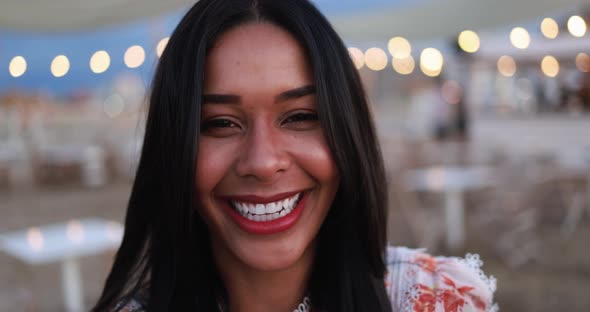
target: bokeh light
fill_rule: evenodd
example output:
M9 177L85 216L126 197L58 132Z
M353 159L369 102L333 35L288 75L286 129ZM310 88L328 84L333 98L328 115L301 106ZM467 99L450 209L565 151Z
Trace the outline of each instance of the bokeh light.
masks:
M44 243L44 237L42 233L39 228L35 227L33 227L28 229L27 234L27 241L32 250L37 251L41 251L39 250L43 249Z
M364 65L364 53L359 49L355 47L351 47L347 49L352 59L354 64L357 69L361 69Z
M66 234L68 238L71 242L77 243L81 243L84 239L84 229L82 225L79 221L75 220L70 220L72 221L69 221L66 227Z
M56 77L61 77L65 76L68 72L70 68L70 63L68 58L64 55L59 55L54 58L51 64L51 73Z
M497 67L500 74L506 77L510 77L514 75L517 69L516 64L513 58L509 56L504 55L499 58L497 63Z
M444 61L443 57L440 51L434 48L426 48L421 52L420 59L420 67L423 73L431 77L435 77L439 75L442 70L443 65Z
M410 74L414 71L415 67L415 63L414 58L410 55L407 57L402 59L394 58L392 60L392 66L395 72L396 72L402 75L406 75Z
M556 58L552 56L545 56L542 61L541 64L541 68L544 74L549 77L556 77L559 72L559 64Z
M103 110L105 114L112 118L116 117L117 116L122 113L125 107L125 102L123 98L118 94L112 94L104 101L103 106Z
M547 38L551 39L555 39L558 35L559 31L559 27L557 23L554 19L550 18L544 18L540 26L542 34Z
M26 72L27 68L27 63L24 57L20 56L13 57L9 64L9 71L10 75L16 78L21 76Z
M130 47L126 50L126 51L124 55L124 61L127 67L132 68L136 68L140 66L144 63L145 59L145 53L144 49L140 46L139 45L135 45Z
M388 50L392 57L398 59L404 59L410 56L412 48L408 40L402 37L395 37L391 39L390 39L388 43Z
M466 31L462 31L458 37L458 43L461 49L466 52L471 53L473 53L479 50L480 44L480 39L477 33L473 31L469 30L464 30Z
M169 39L169 37L166 37L162 39L158 42L156 49L156 52L159 59L163 53L164 50L168 43Z
M583 37L587 31L587 27L586 23L582 17L576 15L569 17L567 24L568 31L574 36L577 37Z
M371 70L378 71L383 70L387 66L388 60L386 53L380 48L373 47L368 49L365 53L365 58L364 56L366 66Z
M584 53L579 53L576 57L576 66L579 71L584 72L590 72L590 57L588 54Z
M93 73L99 74L104 72L109 68L110 64L110 57L109 55L106 51L102 50L98 51L93 54L90 60L90 67Z
M530 44L530 40L531 42L530 36L527 30L521 27L516 27L511 31L510 36L510 40L513 45L517 48L522 49L526 49Z

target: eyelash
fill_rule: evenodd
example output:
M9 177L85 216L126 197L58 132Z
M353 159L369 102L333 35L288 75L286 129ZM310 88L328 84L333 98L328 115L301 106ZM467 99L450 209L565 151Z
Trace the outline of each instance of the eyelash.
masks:
M239 124L229 119L225 118L214 118L202 123L201 131L205 133L215 131L233 131L228 129L237 128L242 128ZM284 119L281 125L285 123L293 123L296 125L303 123L310 122L317 122L319 118L317 113L309 112L297 112ZM225 134L220 134L221 137Z

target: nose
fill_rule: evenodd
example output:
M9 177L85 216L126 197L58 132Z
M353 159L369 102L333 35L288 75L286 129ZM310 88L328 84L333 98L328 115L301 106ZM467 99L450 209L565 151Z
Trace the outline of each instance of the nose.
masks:
M261 182L274 182L281 174L289 168L291 162L285 141L281 139L280 129L276 129L272 125L268 125L263 123L258 123L249 130L237 161L236 168L237 174L242 177L249 177Z

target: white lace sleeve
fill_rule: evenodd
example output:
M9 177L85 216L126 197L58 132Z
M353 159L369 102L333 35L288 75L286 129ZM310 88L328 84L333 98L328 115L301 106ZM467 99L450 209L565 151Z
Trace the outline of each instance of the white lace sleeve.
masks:
M488 277L481 269L483 263L478 255L468 254L465 258L445 257L434 257L429 255L422 249L411 249L403 247L389 247L387 255L388 271L385 281L387 289L394 311L409 312L414 311L449 312L495 312L499 310L498 306L493 303L493 295L496 289L496 279L492 276Z

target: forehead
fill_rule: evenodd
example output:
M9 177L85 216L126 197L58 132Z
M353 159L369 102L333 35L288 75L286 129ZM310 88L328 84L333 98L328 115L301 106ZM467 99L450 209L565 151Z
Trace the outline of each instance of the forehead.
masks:
M311 83L312 76L304 49L290 33L280 27L266 23L249 23L231 29L220 36L208 54L205 67L205 90L215 89L212 91L251 91L262 88L270 89L275 88L292 88Z

